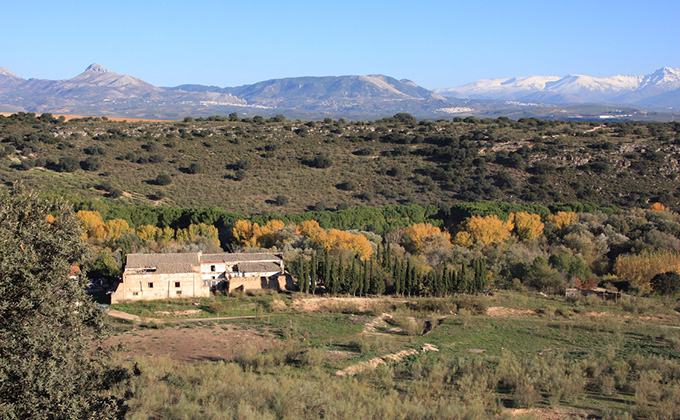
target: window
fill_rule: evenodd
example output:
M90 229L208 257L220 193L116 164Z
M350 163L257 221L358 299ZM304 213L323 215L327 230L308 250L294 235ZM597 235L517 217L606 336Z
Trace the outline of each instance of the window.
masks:
M175 282L175 287L178 288L180 287L180 282Z
M213 272L217 271L216 270L216 266L215 265L211 265L210 267L210 271Z
M148 282L148 288L153 288L153 282Z
M176 291L177 296L178 295L181 295L182 294L181 290L180 290Z
M139 293L137 292L132 292L133 297L134 296L138 296Z

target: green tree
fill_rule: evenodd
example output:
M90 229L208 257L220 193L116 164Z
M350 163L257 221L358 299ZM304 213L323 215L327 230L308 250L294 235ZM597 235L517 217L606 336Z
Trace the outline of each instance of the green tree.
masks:
M677 296L680 291L680 274L675 271L669 271L667 272L658 274L653 277L650 283L653 291L661 295L668 296Z
M111 388L129 377L126 370L110 366L103 352L93 352L103 337L104 315L85 294L86 278L69 279L70 267L80 261L86 253L86 244L80 239L79 222L68 205L58 200L40 200L34 193L0 192L0 317L0 417L12 419L49 419L122 418L125 411L124 401L113 393Z

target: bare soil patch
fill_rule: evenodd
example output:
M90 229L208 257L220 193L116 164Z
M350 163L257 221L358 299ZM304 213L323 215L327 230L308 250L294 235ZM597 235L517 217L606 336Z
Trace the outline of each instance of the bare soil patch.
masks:
M336 311L344 308L345 307L350 307L359 311L368 311L377 303L383 301L383 299L375 298L345 297L335 297L331 298L325 297L312 297L308 298L303 298L295 299L291 304L291 308L295 310L308 312L331 311Z
M552 420L565 420L586 419L591 418L589 413L584 411L580 412L572 410L564 409L531 408L533 409L510 409L509 411L512 417L525 416L529 415L539 419Z
M506 317L513 316L532 315L536 315L535 311L531 309L505 308L507 307L488 307L487 310L486 315L494 317Z
M205 360L230 360L253 345L259 351L265 351L273 346L275 339L274 335L257 331L240 329L229 325L218 325L216 326L196 326L188 327L176 326L159 329L137 329L125 332L110 338L106 343L114 346L120 344L126 349L121 352L123 357L144 356L166 356L174 360L185 362L189 362Z

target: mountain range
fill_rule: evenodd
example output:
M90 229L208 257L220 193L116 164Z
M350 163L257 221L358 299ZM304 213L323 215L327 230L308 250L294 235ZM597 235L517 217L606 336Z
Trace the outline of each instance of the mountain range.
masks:
M114 117L175 119L190 115L194 116L225 115L234 111L244 116L281 114L295 118L343 117L357 119L375 118L405 112L421 117L437 118L463 115L564 118L583 118L582 111L568 111L567 106L575 104L617 104L644 108L655 107L680 108L680 69L665 67L647 76L617 76L602 78L580 75L558 76L536 76L480 80L463 86L432 91L424 88L409 80L398 80L385 75L306 77L276 79L235 87L222 87L186 84L174 87L157 87L136 77L114 73L95 63L74 78L65 80L22 79L6 67L0 67L0 112L25 112L86 115L105 115Z
M584 103L668 107L680 107L680 68L664 67L649 75L637 76L618 75L602 78L583 75L568 75L563 77L551 76L536 76L490 79L483 79L458 87L436 90L436 92L446 97L460 99L473 99L527 101L555 104L579 104Z

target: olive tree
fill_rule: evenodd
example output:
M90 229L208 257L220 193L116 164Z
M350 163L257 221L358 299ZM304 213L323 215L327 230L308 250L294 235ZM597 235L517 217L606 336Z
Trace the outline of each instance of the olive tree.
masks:
M124 399L119 396L123 386L129 377L127 370L110 365L102 344L104 325L104 314L85 294L86 279L69 277L72 265L82 261L87 251L86 245L80 238L79 223L68 204L56 199L39 199L36 194L12 191L0 194L0 417L16 419L122 418L125 411Z

